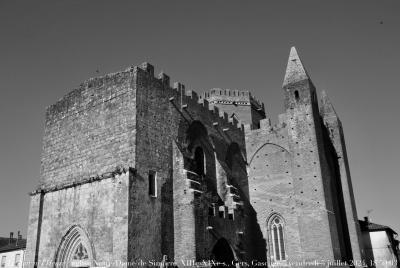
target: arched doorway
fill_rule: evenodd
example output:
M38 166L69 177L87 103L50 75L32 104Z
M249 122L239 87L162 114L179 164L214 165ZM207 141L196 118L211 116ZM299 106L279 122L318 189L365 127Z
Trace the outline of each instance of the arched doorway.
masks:
M55 268L77 268L90 267L94 266L94 255L91 243L85 231L78 225L74 225L68 230L62 239L59 247L56 254L55 261Z
M213 247L211 260L215 262L215 264L211 266L214 267L236 267L234 264L235 258L234 254L229 244L226 239L222 238L217 241L217 242Z

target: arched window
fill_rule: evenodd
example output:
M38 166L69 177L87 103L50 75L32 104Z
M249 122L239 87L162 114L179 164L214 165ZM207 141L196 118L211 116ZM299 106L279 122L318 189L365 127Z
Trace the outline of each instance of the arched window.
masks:
M286 260L285 241L284 227L284 223L281 217L277 215L274 215L269 222L270 244L270 250L271 258L272 262L277 262Z
M94 259L92 247L88 237L85 231L78 225L74 225L67 231L62 240L56 254L55 261L55 267L58 268L86 267L91 267L94 263L93 261Z

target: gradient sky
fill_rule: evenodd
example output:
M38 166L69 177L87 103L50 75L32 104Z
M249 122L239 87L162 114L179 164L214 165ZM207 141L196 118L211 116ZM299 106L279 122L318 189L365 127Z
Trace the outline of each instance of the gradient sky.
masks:
M38 184L45 107L55 102L86 79L97 75L96 70L103 74L118 71L145 61L152 63L158 72L163 70L171 77L171 81L179 81L198 92L214 87L249 90L265 103L268 114L275 123L278 114L283 112L283 92L281 88L290 47L295 45L318 91L326 90L343 123L359 219L365 216L367 210L372 209L371 216L372 221L390 226L400 233L399 196L400 145L398 138L400 131L399 109L400 15L400 1L195 1L10 1L0 0L0 236L8 236L8 232L20 230L26 236L29 205L29 193Z

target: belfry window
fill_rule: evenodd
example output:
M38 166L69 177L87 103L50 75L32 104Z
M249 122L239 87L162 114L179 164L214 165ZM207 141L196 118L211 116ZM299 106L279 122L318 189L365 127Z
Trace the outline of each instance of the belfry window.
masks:
M269 224L270 236L270 248L271 258L273 262L277 262L286 260L285 243L284 227L284 223L280 216L275 215L272 219Z

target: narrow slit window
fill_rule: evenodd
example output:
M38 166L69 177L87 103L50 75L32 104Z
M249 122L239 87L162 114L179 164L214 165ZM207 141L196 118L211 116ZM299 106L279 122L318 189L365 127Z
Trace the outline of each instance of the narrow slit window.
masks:
M203 149L201 147L197 147L195 151L195 171L197 175L202 176L205 174L205 158Z
M299 99L299 94L298 90L295 90L294 93L296 101L300 100Z
M6 256L2 256L1 263L1 267L5 267L6 261Z
M209 209L209 214L208 212L209 216L215 216L214 209L214 207L210 206Z
M157 181L156 172L150 170L149 173L148 177L149 187L149 195L153 197L157 197Z

